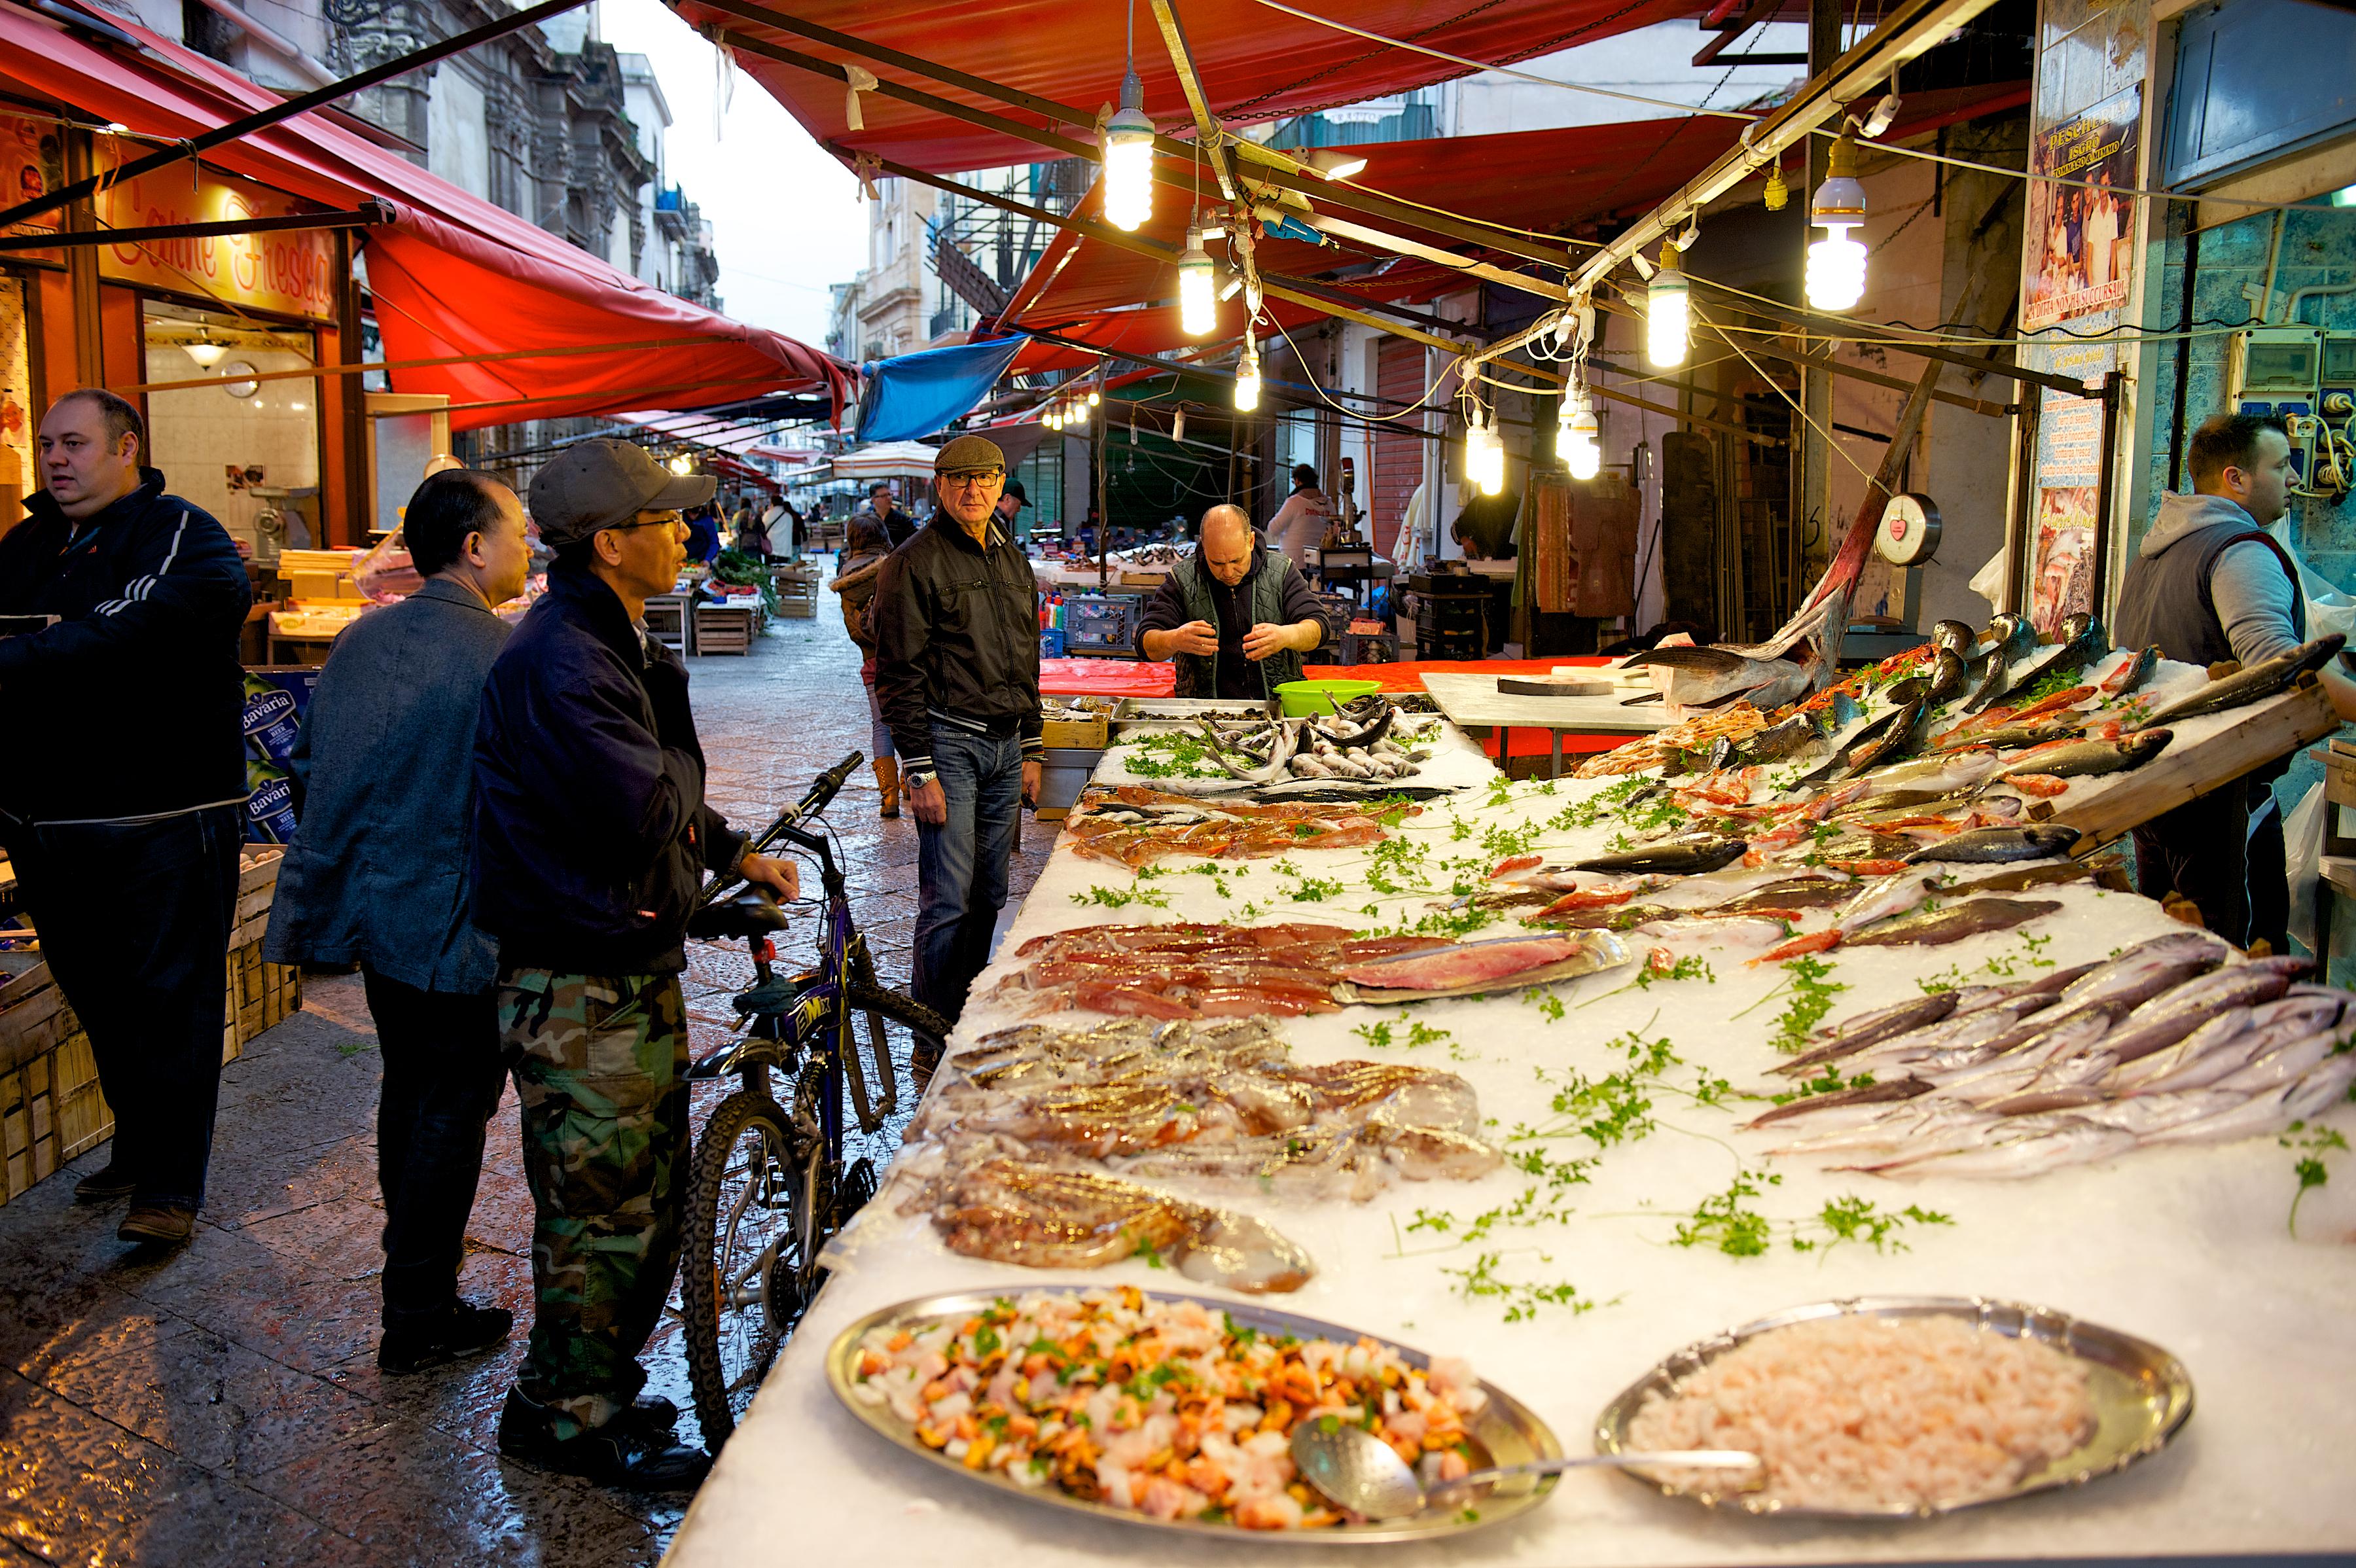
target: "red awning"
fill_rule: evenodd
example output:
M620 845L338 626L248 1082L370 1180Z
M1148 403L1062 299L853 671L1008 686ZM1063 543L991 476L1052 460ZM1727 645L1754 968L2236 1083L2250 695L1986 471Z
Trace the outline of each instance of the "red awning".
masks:
M1118 95L1123 71L1125 10L1116 4L1076 5L1067 0L772 0L770 8L849 37L1083 111L1087 118ZM1224 121L1249 124L1383 96L1469 74L1456 64L1331 28L1248 0L1188 0L1182 17L1210 106ZM1493 64L1511 63L1701 11L1709 0L1304 0L1295 8L1318 11L1361 30ZM1035 142L975 126L871 91L861 95L862 131L849 130L843 81L740 53L735 60L776 97L816 138L943 174L1036 161L1042 155ZM1013 118L1027 118L1001 102L688 0L674 8L694 26L716 25L833 62L860 64L881 77ZM1135 55L1147 113L1166 130L1191 124L1191 114L1151 12L1140 6Z
M307 114L209 151L206 162L328 208L348 209L371 197L392 202L397 221L364 231L367 274L389 360L419 360L542 349L592 351L393 372L401 392L447 393L455 429L659 405L684 409L786 392L820 392L841 408L855 381L850 369L816 349L684 302L316 115ZM184 136L208 130L279 100L226 67L110 14L110 23L140 39L146 56L138 59L12 5L0 3L0 82L22 96L58 102L145 135ZM670 344L659 349L599 346Z
M1667 199L1739 140L1741 122L1696 116L1352 146L1368 161L1358 181L1371 190L1471 219L1554 235L1590 225L1608 228ZM1205 340L1186 340L1176 328L1174 266L1066 231L1059 233L1003 317L1008 327L1048 331L1099 346L1148 354L1239 338L1244 323L1240 296L1222 306L1218 333ZM1372 263L1377 270L1326 282L1328 286L1393 302L1427 300L1474 285L1462 274L1434 263L1403 260L1356 241L1328 248L1280 238L1257 241L1255 257L1261 272L1305 276ZM1913 93L1889 140L1929 134L1940 126L2018 107L2028 101L2028 84L2015 83ZM1348 211L1335 204L1336 214L1430 245L1518 269L1526 263L1412 225ZM1140 234L1173 246L1183 244L1188 214L1177 202L1157 202L1154 215ZM1085 363L1085 355L1037 343L1015 362L1017 372ZM1306 306L1271 301L1269 313L1289 329L1319 317Z

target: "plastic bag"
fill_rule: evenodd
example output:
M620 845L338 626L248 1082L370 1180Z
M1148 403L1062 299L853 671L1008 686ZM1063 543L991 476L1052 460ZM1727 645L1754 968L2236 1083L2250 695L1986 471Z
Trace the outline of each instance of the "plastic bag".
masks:
M2306 605L2305 632L2309 639L2332 633L2356 635L2356 601L2314 573L2290 542L2286 517L2268 525L2267 532L2297 565L2298 585Z
M376 604L387 604L407 596L423 584L403 542L402 532L398 529L364 553L358 554L353 564L354 583L362 596Z
M2284 828L2289 900L2287 933L2311 954L2317 951L2316 897L2327 812L2333 809L2325 799L2323 783L2318 781L2286 816Z

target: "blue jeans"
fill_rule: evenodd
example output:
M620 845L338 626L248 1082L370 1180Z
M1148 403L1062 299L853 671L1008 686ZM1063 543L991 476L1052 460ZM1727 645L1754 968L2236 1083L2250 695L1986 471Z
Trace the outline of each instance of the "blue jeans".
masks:
M947 800L948 820L938 828L918 822L920 906L915 937L912 991L917 1001L953 1023L960 1013L973 981L987 965L996 918L1005 902L1021 805L1023 748L1019 736L996 739L936 725L932 732L934 764Z
M884 716L871 670L862 669L862 674L871 715L871 760L878 760L895 757L891 729Z

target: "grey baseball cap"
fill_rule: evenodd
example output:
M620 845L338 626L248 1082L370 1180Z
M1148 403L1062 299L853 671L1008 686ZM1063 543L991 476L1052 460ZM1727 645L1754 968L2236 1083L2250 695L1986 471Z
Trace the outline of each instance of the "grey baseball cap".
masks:
M640 510L668 510L702 504L713 497L718 480L710 475L677 476L657 463L641 446L617 439L600 437L576 443L538 471L528 489L530 511L543 542L553 548L573 543L603 529L629 523Z

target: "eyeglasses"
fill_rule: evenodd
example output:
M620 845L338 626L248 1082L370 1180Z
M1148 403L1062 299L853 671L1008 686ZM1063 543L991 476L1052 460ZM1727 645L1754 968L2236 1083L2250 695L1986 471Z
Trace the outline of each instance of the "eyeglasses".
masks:
M607 525L596 532L624 532L650 527L679 527L684 524L683 514L675 510L651 518L640 519L630 522Z
M991 468L981 470L969 470L947 473L940 476L944 482L954 488L984 487L993 482L1003 481L1004 468Z

